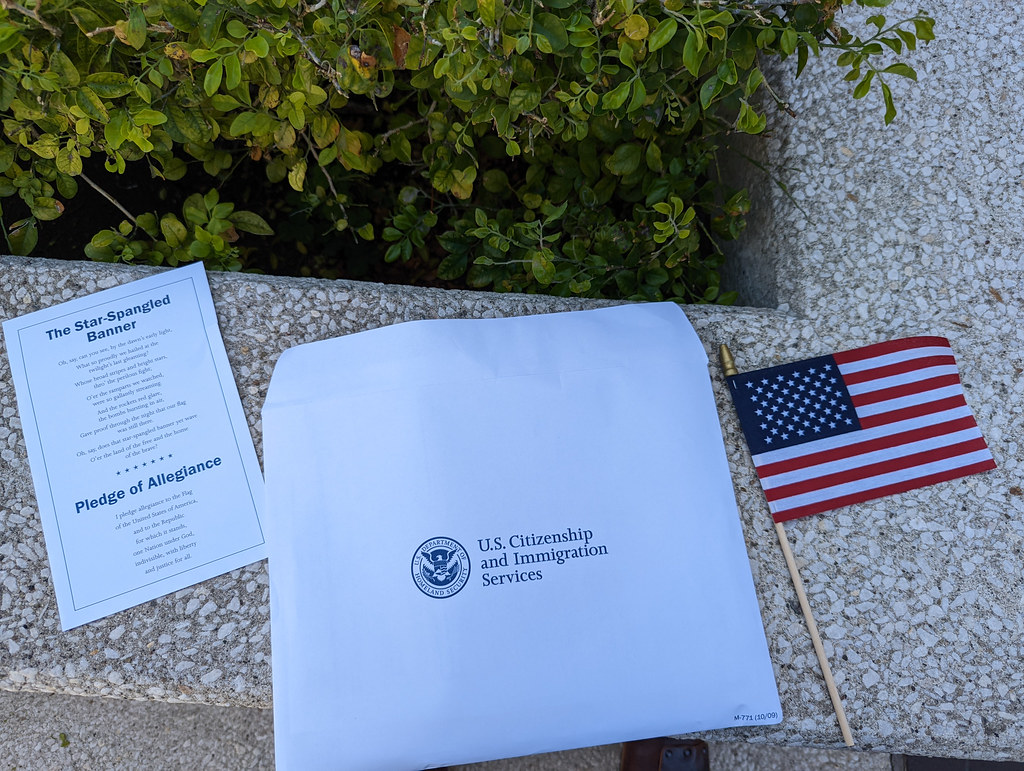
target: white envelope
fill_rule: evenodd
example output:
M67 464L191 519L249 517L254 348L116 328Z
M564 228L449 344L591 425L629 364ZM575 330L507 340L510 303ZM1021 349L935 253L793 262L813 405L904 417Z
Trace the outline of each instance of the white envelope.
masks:
M292 348L277 363L263 412L272 626L275 742L278 769L407 769L433 767L731 726L780 722L781 710L742 535L703 347L679 306L666 303L517 318L412 322Z

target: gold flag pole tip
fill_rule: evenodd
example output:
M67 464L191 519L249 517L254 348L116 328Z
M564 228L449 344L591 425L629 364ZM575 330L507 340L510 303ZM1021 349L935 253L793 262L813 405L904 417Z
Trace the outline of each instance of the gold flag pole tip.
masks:
M739 374L729 347L724 343L719 346L719 356L723 372L726 377L734 376Z

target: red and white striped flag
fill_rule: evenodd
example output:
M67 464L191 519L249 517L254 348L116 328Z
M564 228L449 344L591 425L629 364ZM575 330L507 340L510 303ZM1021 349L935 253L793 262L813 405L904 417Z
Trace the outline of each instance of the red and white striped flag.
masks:
M876 344L849 351L728 377L730 390L775 522L780 522L992 469L996 465L965 399L949 341L940 337L913 337Z

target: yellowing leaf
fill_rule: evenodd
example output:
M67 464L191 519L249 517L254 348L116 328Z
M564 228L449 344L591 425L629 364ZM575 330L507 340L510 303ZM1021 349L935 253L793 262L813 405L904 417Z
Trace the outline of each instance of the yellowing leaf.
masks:
M83 169L82 161L77 149L72 148L71 145L66 145L59 150L56 156L56 165L59 171L70 176L75 176L81 173Z
M298 192L302 192L306 175L307 165L305 160L299 160L288 172L287 178L290 186Z
M638 14L633 14L627 18L624 27L624 34L631 39L637 41L644 40L648 35L650 30L648 21L642 16Z

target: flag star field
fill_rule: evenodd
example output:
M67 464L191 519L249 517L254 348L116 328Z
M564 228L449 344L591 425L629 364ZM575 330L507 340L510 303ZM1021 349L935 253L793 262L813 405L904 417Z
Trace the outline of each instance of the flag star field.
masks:
M953 353L945 337L915 337L881 343L853 350L728 377L738 416L775 521L779 522L995 468L995 463L966 402Z

